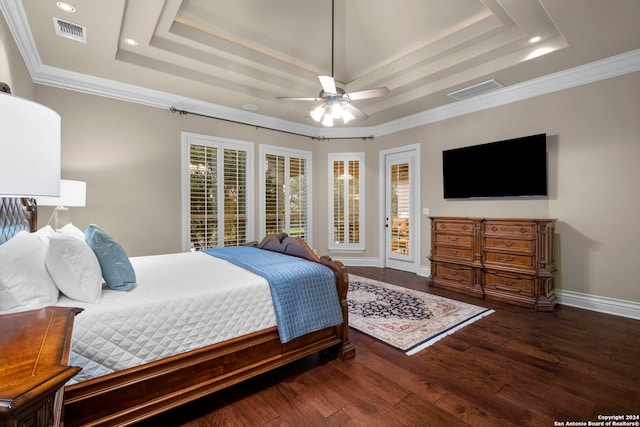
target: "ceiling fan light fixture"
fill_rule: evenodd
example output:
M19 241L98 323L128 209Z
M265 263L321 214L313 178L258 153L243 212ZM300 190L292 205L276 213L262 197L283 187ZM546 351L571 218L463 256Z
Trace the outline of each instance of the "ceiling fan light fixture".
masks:
M332 0L331 15L332 22L331 31L332 40L331 41L332 52L331 59L331 75L320 75L318 76L322 89L317 97L312 98L306 97L277 97L277 99L286 99L300 101L322 101L322 104L313 109L309 114L313 120L325 126L334 126L334 120L342 120L345 125L353 119L366 120L369 116L363 111L351 103L353 101L374 98L385 96L389 93L389 89L385 87L361 90L354 92L348 93L342 88L336 86L336 82L334 76L334 43L335 33L334 29L335 11L335 0Z
M344 124L346 124L352 120L356 118L355 117L350 111L346 110L343 111L342 117Z
M317 122L320 122L325 112L325 109L323 105L320 105L310 112L310 116Z
M317 122L319 122L323 125L329 127L334 126L334 120L342 120L345 125L356 118L353 113L346 108L340 101L335 101L333 102L327 102L318 106L310 112L310 116Z
M339 119L343 117L345 111L343 107L340 102L334 102L332 105L331 110L331 114L334 120L335 119Z

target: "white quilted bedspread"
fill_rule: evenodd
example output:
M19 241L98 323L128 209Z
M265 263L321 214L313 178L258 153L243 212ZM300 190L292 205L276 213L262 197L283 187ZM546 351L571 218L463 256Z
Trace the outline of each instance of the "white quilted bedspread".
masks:
M269 286L265 279L228 262L205 254L188 252L164 255L130 258L139 284L130 293L103 288L102 301L98 304L83 303L61 296L57 305L85 308L74 320L73 337L69 364L84 368L70 383L77 382L103 375L274 326L276 322Z

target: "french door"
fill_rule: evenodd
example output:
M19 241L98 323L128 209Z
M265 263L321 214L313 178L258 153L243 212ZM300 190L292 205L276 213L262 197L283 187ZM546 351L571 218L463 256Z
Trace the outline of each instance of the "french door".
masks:
M386 267L413 272L417 272L419 268L420 235L419 212L420 205L419 198L419 152L417 147L412 146L381 152L384 166L384 187L385 191L384 204L384 263Z

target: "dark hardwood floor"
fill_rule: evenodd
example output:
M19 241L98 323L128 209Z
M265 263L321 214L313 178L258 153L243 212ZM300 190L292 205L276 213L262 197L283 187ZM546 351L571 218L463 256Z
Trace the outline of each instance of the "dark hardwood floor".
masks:
M356 348L356 359L351 361L324 360L317 354L149 420L141 425L149 426L346 426L552 426L573 421L599 421L599 415L640 415L640 321L558 305L554 313L546 313L478 299L442 290L426 287L424 277L389 269L349 267L350 273L420 290L494 309L494 313L466 327L413 356L408 356L351 328L351 338Z

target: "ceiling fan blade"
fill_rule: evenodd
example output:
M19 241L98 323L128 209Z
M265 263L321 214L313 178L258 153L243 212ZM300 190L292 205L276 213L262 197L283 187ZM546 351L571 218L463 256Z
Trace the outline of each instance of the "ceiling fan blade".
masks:
M359 120L366 120L369 116L363 111L351 104L347 102L342 106L349 112L354 115L353 116Z
M388 88L384 87L379 87L381 88L377 88L359 91L348 93L349 99L353 101L356 100L366 99L379 97L386 96L390 92Z
M276 99L283 100L305 101L319 101L323 100L321 98L313 97L276 97Z
M319 79L322 87L325 93L331 94L335 94L338 92L337 91L334 78L330 76L318 76Z

